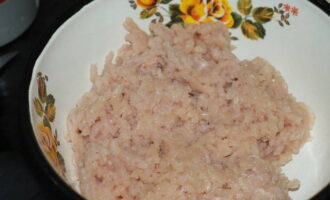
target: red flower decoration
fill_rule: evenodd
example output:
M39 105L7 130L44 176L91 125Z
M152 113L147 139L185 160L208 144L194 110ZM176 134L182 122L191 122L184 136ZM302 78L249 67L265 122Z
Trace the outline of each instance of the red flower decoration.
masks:
M291 10L292 15L297 16L299 13L299 9L295 7L292 7Z
M291 10L291 6L288 4L284 4L283 6L284 10L288 12L289 11Z

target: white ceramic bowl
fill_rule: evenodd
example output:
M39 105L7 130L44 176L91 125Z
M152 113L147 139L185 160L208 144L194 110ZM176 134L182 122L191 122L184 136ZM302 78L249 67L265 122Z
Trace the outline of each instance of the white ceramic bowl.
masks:
M263 28L258 27L257 32L244 36L242 30L242 26L239 22L239 14L243 19L248 10L239 9L238 1L249 2L244 0L229 0L229 6L224 5L225 13L221 20L229 26L234 40L233 44L238 47L234 52L242 59L249 59L259 56L267 59L281 72L288 84L289 90L299 100L310 106L315 113L316 119L312 134L313 141L307 143L288 165L284 167L284 172L291 178L298 178L301 182L300 190L289 193L293 199L309 199L327 185L330 180L330 133L329 129L330 117L330 54L330 18L318 8L307 1L290 1L276 0L272 1L252 0L252 9L264 9L271 17L267 19L250 14L246 17L254 23L263 22ZM52 167L72 188L76 188L77 179L73 162L73 153L70 145L65 138L66 132L66 119L70 110L84 93L90 89L89 70L91 64L97 64L98 68L102 69L106 54L110 51L116 51L124 42L125 33L122 24L126 17L131 17L143 28L147 30L148 24L154 19L168 23L170 18L166 10L174 8L173 4L185 3L178 0L164 0L159 4L154 5L157 10L148 9L142 12L143 8L134 1L114 0L96 0L86 6L63 24L53 35L35 63L30 84L29 93L30 118L35 136L42 151ZM146 19L140 19L147 16L146 12L154 15ZM180 17L181 13L169 12ZM239 26L234 30L233 26Z

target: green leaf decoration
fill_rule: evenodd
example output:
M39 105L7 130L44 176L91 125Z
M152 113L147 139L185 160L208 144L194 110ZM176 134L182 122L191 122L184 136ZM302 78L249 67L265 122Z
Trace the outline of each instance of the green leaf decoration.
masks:
M168 27L170 27L174 24L179 24L184 25L184 23L182 19L180 18L176 18L172 20L165 25Z
M135 0L129 0L130 6L135 10L137 7L137 3L136 5Z
M131 6L135 11L137 7L137 4L133 3L135 4L131 4Z
M65 166L65 162L62 155L57 151L57 155L59 163L59 165L60 169L59 169L63 176L65 174L66 170Z
M45 114L50 122L53 122L55 120L56 110L56 106L53 104L47 104L45 110Z
M239 0L237 4L238 9L241 14L246 15L246 16L250 14L252 7L252 1L250 0Z
M239 14L235 12L232 12L231 14L234 20L234 23L232 27L230 28L236 28L240 26L242 22L242 16Z
M43 113L43 107L39 99L38 98L34 98L34 99L33 101L35 110L38 116L42 117Z
M42 103L45 103L47 95L47 92L45 80L41 75L37 80L38 88L38 92L39 98Z
M290 13L286 13L285 17L287 20L290 16Z
M257 22L253 22L250 20L246 20L242 23L241 27L242 33L248 38L254 40L259 40L257 39L261 38L263 39L266 33L264 28L261 24Z
M141 19L145 19L149 18L155 14L157 10L157 7L150 7L152 8L147 8L143 9L140 13L140 17Z
M257 31L260 38L264 39L264 38L266 34L266 30L264 29L263 25L257 22L253 24L257 27Z
M173 0L161 0L160 3L163 4L167 4L171 2Z
M48 104L54 104L55 103L55 99L52 94L48 94L50 95L47 95L46 102Z
M272 8L266 7L257 7L259 8L255 8L252 13L253 18L259 23L262 24L266 23L272 20L272 19L274 15L274 10Z
M180 4L170 4L169 7L169 14L171 19L169 23L166 24L166 26L170 27L174 24L184 24L184 23L181 17L182 13L180 10L179 5Z
M54 135L57 145L60 145L60 142L58 140L58 136L57 129L55 129L55 131Z
M284 25L282 21L278 21L279 24L282 28Z
M169 14L171 18L173 18L178 17L182 15L182 12L180 10L180 5L178 4L171 4L169 7Z
M158 22L160 23L162 23L164 21L164 17L163 16L160 12L156 12L155 14L158 18ZM157 22L157 18L156 20L155 18L156 21L153 23L156 23Z
M46 127L50 128L50 130L52 130L49 120L48 121L47 117L44 117L43 120L43 125Z

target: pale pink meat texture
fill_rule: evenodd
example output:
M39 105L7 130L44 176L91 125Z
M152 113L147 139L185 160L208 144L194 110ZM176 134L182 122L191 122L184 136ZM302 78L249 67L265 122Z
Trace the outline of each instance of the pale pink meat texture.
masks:
M93 84L91 90L84 95L71 112L68 118L69 137L72 143L79 180L81 193L89 200L242 200L289 200L288 191L299 188L297 180L289 181L280 168L290 161L293 154L297 153L304 143L309 140L313 120L313 116L305 105L296 101L288 91L287 86L280 74L266 61L260 58L241 61L233 53L227 28L222 23L207 23L200 25L173 25L171 29L161 24L150 24L150 35L141 30L131 19L127 19L124 25L128 33L126 37L127 43L119 50L115 62L111 53L107 56L103 72L99 75L93 66L91 78Z

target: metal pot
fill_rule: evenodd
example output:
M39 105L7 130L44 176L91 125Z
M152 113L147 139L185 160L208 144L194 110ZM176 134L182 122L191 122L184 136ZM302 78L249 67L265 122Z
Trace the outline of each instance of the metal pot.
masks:
M39 4L39 0L0 0L0 47L10 42L16 38L20 35L30 26L34 19L36 15L38 8Z

